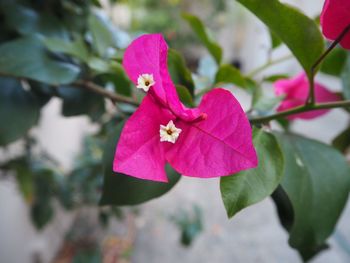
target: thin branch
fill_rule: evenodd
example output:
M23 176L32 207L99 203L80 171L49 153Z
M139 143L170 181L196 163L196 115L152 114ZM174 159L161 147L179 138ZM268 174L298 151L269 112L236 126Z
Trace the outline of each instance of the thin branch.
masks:
M249 77L252 77L269 67L273 65L275 65L290 59L294 57L292 55L288 55L283 57L282 57L278 59L271 61L269 61L261 66L255 69L246 75Z
M262 117L259 117L250 119L251 124L256 124L265 123L269 121L283 117L289 116L293 114L307 112L311 111L324 109L341 108L350 108L350 100L346 100L346 101L333 102L316 104L314 105L305 105L298 107L285 111L284 111L274 114Z
M90 81L80 80L73 82L73 86L76 86L85 88L102 96L110 99L114 102L120 102L130 104L134 106L139 106L139 103L131 98L111 92L96 84Z
M346 35L350 30L350 23L341 33L337 38L327 49L318 59L313 65L311 68L311 76L309 77L309 81L310 87L309 96L307 101L306 104L314 105L315 103L315 89L314 84L315 86L314 80L317 70L319 66L326 57L340 42Z

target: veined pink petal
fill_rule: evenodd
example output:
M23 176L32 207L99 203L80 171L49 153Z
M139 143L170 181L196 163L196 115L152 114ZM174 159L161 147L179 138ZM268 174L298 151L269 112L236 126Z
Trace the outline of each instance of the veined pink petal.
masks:
M162 35L160 34L146 34L134 40L128 47L125 52L123 60L123 65L128 75L135 85L137 85L137 80L140 75L145 74L152 74L155 82L155 85L151 87L149 93L156 97L163 106L167 106L175 115L189 121L198 118L200 112L195 109L189 109L183 106L177 95L176 89L171 79L168 71L167 62L168 47Z
M328 39L335 40L341 33L350 23L350 0L326 0L320 17L320 20L323 33ZM350 49L350 33L348 33L343 39L340 43L345 49Z
M286 79L275 81L274 86L276 95L286 95L285 99L282 101L277 109L278 112L285 111L296 107L301 106L305 103L308 97L309 93L309 83L307 77L305 73L302 73L291 79ZM340 100L338 96L319 83L315 83L315 94L316 102L318 103L335 101ZM313 111L291 115L287 117L289 120L300 119L312 119L323 115L330 110L317 110Z
M161 108L154 100L154 98L148 94L143 100L140 106L136 111L129 119L126 123L122 131L116 150L113 166L114 171L126 174L137 178L158 181L167 182L167 177L164 168L166 163L164 153L163 146L160 142L159 129L161 123L166 123L171 119L175 117L166 110Z
M182 174L187 176L207 178L230 175L239 171L256 167L258 162L256 153L252 143L252 134L249 122L239 103L230 92L220 88L217 88L206 94L198 108L203 112L207 114L207 119L196 123L187 123L180 120L177 122L177 126L182 129L182 133L174 145L167 145L166 152L166 158L173 168Z

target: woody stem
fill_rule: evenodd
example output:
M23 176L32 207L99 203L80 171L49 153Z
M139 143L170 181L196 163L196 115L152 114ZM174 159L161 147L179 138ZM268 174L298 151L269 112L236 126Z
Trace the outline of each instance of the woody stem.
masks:
M318 59L312 66L311 69L311 76L310 74L309 79L310 89L308 99L306 103L306 105L314 105L315 103L315 84L314 79L317 72L317 70L319 66L330 52L335 48L346 35L350 30L350 23L341 33L336 39L327 49Z

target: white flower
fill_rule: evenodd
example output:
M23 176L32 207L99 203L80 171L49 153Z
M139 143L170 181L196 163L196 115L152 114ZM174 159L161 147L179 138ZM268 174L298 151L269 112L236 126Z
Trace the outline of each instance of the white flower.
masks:
M136 87L140 89L143 89L146 93L149 89L149 88L155 84L155 82L152 74L140 74L137 81L138 83Z
M162 142L166 141L167 142L175 143L179 136L182 130L176 127L171 119L166 126L162 125L160 125L160 141Z

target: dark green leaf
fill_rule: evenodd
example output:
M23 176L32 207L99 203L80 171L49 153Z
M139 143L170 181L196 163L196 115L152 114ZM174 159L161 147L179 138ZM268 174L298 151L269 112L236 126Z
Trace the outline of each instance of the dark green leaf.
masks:
M220 46L214 41L210 39L206 31L205 27L199 18L191 14L185 13L181 15L188 23L191 27L194 32L200 40L203 43L210 53L214 58L217 64L220 65L222 57L222 50Z
M350 99L350 54L348 53L347 59L341 76L342 80L343 91L343 95L345 99Z
M240 172L231 176L222 177L220 183L220 188L222 197L227 213L228 217L232 217L241 210L249 206L261 201L272 193L277 187L283 175L283 157L279 146L273 135L258 129L254 129L253 134L253 142L257 151L259 160L259 164L257 168Z
M103 192L100 204L103 205L115 205L119 206L126 205L134 205L142 203L163 195L171 189L177 183L181 176L169 166L166 167L167 174L169 179L168 183L155 182L151 181L138 179L127 175L116 173L112 171L115 148L119 139L122 130L123 124L122 122L121 124L117 125L114 131L110 135L105 147L104 158L104 181Z
M246 88L246 82L240 71L236 68L230 65L221 65L218 70L215 77L215 84L223 83L227 83L231 84L236 85L242 88Z
M298 250L305 261L314 256L317 252L326 247L326 240L332 233L343 209L346 203L350 189L350 168L342 154L333 148L322 143L295 135L288 135L276 134L284 154L285 164L284 176L281 184L293 207L294 213L294 219L289 231L290 236L289 241L290 245Z
M274 33L271 31L268 32L270 33L271 45L272 49L274 49L280 46L282 43L281 39Z
M90 91L73 87L63 86L58 89L58 95L63 99L62 114L67 117L81 115L85 114L91 117L92 120L95 121L99 120L102 115L105 111L104 98Z
M75 80L78 76L80 71L79 68L71 64L60 62L49 57L40 41L39 37L25 37L0 45L0 73L6 75L28 78L30 79L55 85L60 84L66 84Z
M45 13L38 13L33 9L17 4L16 1L5 1L0 3L0 7L4 10L6 24L11 28L15 30L20 34L29 36L35 34L41 34L47 36L64 38L68 38L68 34L66 30L59 20L53 14Z
M337 137L333 139L332 144L332 145L340 151L343 152L347 151L346 150L350 145L350 127L348 127L348 128L341 132Z
M0 128L0 145L5 145L18 139L26 134L30 128L36 124L38 120L40 112L40 104L36 96L30 92L23 89L20 82L16 79L4 78L0 78L0 118L3 123Z
M178 94L180 99L186 106L190 107L194 107L193 99L189 91L186 87L179 85L177 85L176 88Z
M86 46L83 40L84 39L79 38L74 41L70 41L64 40L57 38L45 38L43 41L46 47L52 52L57 52L66 54L77 58L84 62L88 61L89 54Z
M44 199L46 200L39 200L32 205L31 210L31 217L32 221L37 229L39 230L43 229L52 218L54 214L54 211L50 203L49 204L50 200Z
M328 55L325 59L320 70L324 73L335 76L339 76L342 72L346 62L347 57L347 53L346 52L343 48L337 47L329 54Z
M310 77L312 66L323 52L324 44L323 37L314 21L303 14L295 8L291 7L276 0L236 0L250 10L253 13L263 22L268 26L270 30L286 44L298 60Z
M179 85L185 86L188 90L193 97L194 91L194 84L190 70L187 67L184 59L181 55L180 53L175 50L171 49L169 49L168 56L168 66L171 77L174 83L174 84Z

